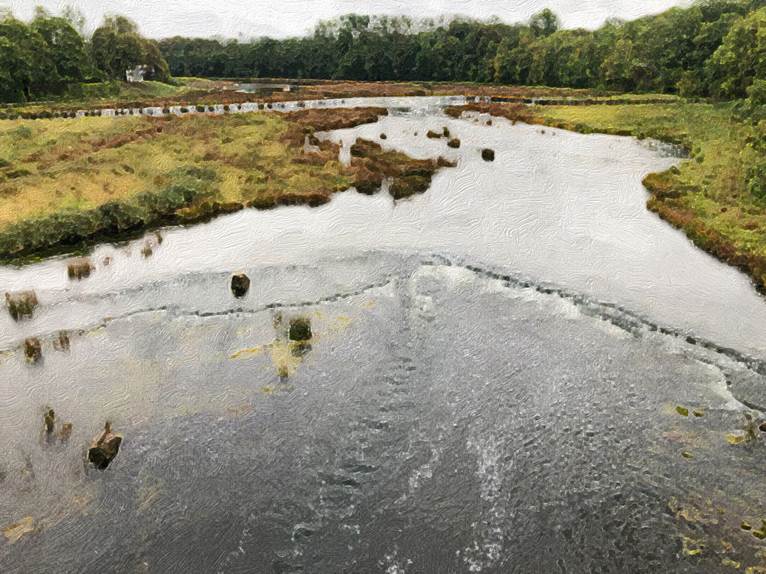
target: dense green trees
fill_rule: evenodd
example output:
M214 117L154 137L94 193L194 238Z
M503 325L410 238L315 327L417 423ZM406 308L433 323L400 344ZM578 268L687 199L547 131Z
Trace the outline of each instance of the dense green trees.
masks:
M744 97L754 78L764 78L765 0L699 0L687 9L676 8L629 22L610 20L597 30L561 30L557 16L547 9L532 17L526 25L508 25L495 20L484 22L462 19L447 21L416 21L406 18L351 15L320 24L311 36L285 40L259 39L250 43L224 42L176 37L159 42L173 74L227 77L281 77L368 80L421 80L495 82L635 91L678 92L688 97Z
M148 69L147 78L166 82L170 77L167 63L162 56L156 42L144 38L139 34L136 26L133 22L122 16L106 17L103 24L95 30L91 39L91 48L94 65L111 79L124 79L126 70L139 65L146 65Z
M120 16L107 17L88 41L82 38L83 17L70 10L56 18L39 9L30 24L0 14L0 100L23 100L59 93L74 83L90 80L124 79L125 70L141 63L150 67L148 78L167 81L171 75L214 77L274 77L382 80L467 81L676 93L690 97L745 98L753 81L766 77L766 0L699 0L687 9L676 8L629 22L611 20L595 31L560 29L558 17L546 8L524 24L508 25L497 20L477 21L468 19L414 20L404 17L349 15L319 24L309 36L280 40L260 38L247 42L175 37L157 42L143 38L132 21Z
M71 9L65 10L62 16L53 16L38 7L31 22L20 21L7 12L0 14L0 101L11 102L32 100L63 93L71 86L84 81L95 81L109 79L125 79L125 70L139 64L148 65L150 78L165 81L170 78L168 66L156 42L141 37L134 23L123 17L110 17L95 31L89 43L82 34L84 20L78 12Z
M716 94L725 97L744 97L756 78L761 80L766 79L766 8L762 8L734 22L722 43L717 49L708 63L708 73L712 81L712 88Z

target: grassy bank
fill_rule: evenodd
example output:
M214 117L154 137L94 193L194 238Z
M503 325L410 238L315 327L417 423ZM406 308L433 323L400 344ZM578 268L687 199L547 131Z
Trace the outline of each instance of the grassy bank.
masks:
M547 125L584 133L603 133L657 139L681 145L689 152L689 158L678 167L663 173L648 175L643 182L651 194L647 207L673 225L683 230L695 244L724 261L747 272L760 290L766 289L766 198L757 197L751 190L750 178L756 165L764 160L756 147L766 141L766 126L762 121L760 127L740 117L733 104L710 104L677 102L667 104L600 106L525 106L497 104L469 106L473 109L514 120ZM462 114L462 108L454 108L449 111L454 115Z
M393 179L392 187L423 191L439 166L434 162L424 162L366 146L364 154L355 156L350 166L339 164L337 145L315 139L314 131L343 128L376 121L385 109L301 111L283 115L260 113L222 116L86 118L80 120L10 121L0 122L0 260L17 261L61 250L74 250L95 240L110 240L167 223L193 222L245 207L268 208L286 204L320 205L329 201L332 194L358 184L368 192L376 190L387 176Z

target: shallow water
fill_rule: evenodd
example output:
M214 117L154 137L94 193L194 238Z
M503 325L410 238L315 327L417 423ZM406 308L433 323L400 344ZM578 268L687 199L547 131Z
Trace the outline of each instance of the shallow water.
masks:
M766 516L764 441L730 446L725 436L744 427L743 404L766 405L758 362L766 353L766 307L744 276L698 251L680 234L646 211L642 176L679 160L628 138L580 135L477 117L453 121L409 98L408 108L370 125L328 135L346 147L359 135L417 156L458 158L458 168L441 171L426 194L396 204L384 193L369 198L348 191L321 208L289 207L266 212L244 211L186 229L170 229L124 246L101 246L94 251L95 273L83 282L69 282L64 259L0 271L2 289L36 288L42 305L33 320L17 324L0 314L0 439L0 526L31 516L37 531L0 546L2 572L670 572L725 571L724 558L757 565L759 542L739 524ZM126 437L121 452L105 473L86 468L81 453L107 418ZM290 348L276 324L279 317L310 316L314 338L302 354ZM40 435L46 405L75 427L68 444L47 444ZM27 366L17 345L29 335L43 336L43 364ZM246 271L254 281L249 295L233 300L227 285L233 271ZM444 125L463 142L458 151L424 135ZM70 330L71 350L54 351L51 341L60 329ZM481 147L496 149L495 163L481 161ZM150 258L139 254L146 241L154 243ZM705 545L700 555L684 555L686 549Z

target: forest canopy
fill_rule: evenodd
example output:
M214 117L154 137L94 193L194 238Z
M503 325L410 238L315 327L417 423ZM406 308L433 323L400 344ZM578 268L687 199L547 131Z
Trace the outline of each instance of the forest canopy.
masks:
M135 24L121 16L108 17L90 38L84 36L81 16L70 10L56 17L40 9L28 24L6 14L0 21L0 98L6 101L27 100L60 93L76 82L124 79L125 70L141 63L150 67L148 78L167 82L171 75L223 78L249 78L266 77L392 81L462 81L645 92L678 93L684 97L745 98L758 81L766 79L766 0L699 0L687 8L675 8L631 21L609 20L597 30L561 29L558 16L546 8L525 23L508 24L496 19L481 21L469 19L416 20L405 17L348 15L318 24L310 35L279 40L264 37L246 41L174 37L157 42L141 37Z
M76 10L65 9L61 16L54 16L38 6L32 20L28 23L17 19L10 13L0 15L0 100L8 102L33 100L63 93L72 86L85 82L112 80L125 80L125 70L140 65L147 65L147 78L168 81L170 77L167 63L162 56L157 42L142 37L133 22L122 16L107 17L88 39L83 35L84 19Z
M264 38L243 42L175 37L160 41L161 51L174 75L221 77L275 77L373 80L469 81L646 92L678 93L693 97L742 98L756 78L766 78L766 0L700 0L687 9L676 8L632 21L610 20L597 30L560 29L558 16L546 8L524 24L509 25L496 20L451 19L446 21L414 20L404 17L349 15L318 25L310 36L283 40Z

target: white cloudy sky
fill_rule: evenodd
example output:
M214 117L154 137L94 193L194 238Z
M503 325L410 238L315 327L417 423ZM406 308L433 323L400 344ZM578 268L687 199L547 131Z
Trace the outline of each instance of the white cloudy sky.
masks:
M406 14L417 17L431 17L444 14L460 14L480 18L496 16L507 22L526 20L529 16L547 6L558 13L566 27L597 27L608 17L631 19L642 15L659 12L674 5L688 5L692 0L0 0L0 7L10 7L16 16L25 19L30 17L35 5L41 5L55 13L68 4L75 6L87 17L88 27L92 28L107 13L123 14L136 21L145 35L158 38L179 34L189 36L217 36L246 38L265 35L276 36L298 35L307 31L319 20L351 12L364 13Z

